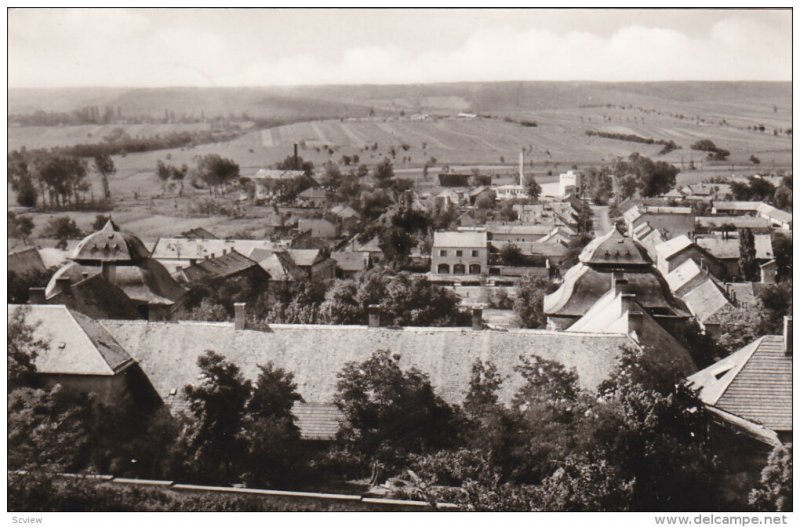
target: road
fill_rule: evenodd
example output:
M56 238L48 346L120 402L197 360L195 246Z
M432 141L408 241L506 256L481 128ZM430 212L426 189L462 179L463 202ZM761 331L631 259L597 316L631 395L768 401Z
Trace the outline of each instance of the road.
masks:
M611 230L612 226L609 216L609 206L603 206L591 205L594 215L593 221L594 223L595 236L598 237L608 233Z

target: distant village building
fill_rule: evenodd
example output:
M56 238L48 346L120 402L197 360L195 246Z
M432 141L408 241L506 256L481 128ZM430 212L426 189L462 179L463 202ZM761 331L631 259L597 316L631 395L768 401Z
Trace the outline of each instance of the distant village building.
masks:
M628 236L633 236L637 227L646 222L653 228L659 230L667 240L680 235L687 235L695 230L695 215L690 207L670 207L635 205L622 214L627 227Z
M178 266L187 267L205 258L214 258L233 250L243 255L248 255L254 249L281 250L286 248L288 243L267 240L221 239L208 239L164 237L158 239L153 249L152 258L156 259L170 271L174 272Z
M47 269L37 247L29 247L24 249L14 251L9 253L7 257L7 271L21 276L33 272L43 272Z
M325 218L302 218L298 220L298 230L302 232L310 231L312 238L334 239L338 237L340 233L340 225Z
M478 275L488 271L488 240L486 231L448 231L446 232L434 232L431 259L431 273L449 275Z
M270 278L269 273L261 267L259 263L239 253L233 249L214 258L209 258L198 261L186 268L178 267L174 276L180 281L187 284L210 284L216 281L240 278L245 278L254 284L262 283L266 284Z
M325 191L318 187L311 187L301 192L296 198L299 204L306 207L321 208L327 205L327 195Z
M714 257L725 269L725 275L728 279L741 277L741 270L739 265L740 249L740 241L736 233L724 233L720 235L707 235L695 237L694 243ZM766 263L774 258L771 236L767 234L754 234L754 241L757 263L762 264Z
M581 174L570 169L568 172L559 174L558 197L565 197L571 194L577 194L580 188L581 182Z
M336 270L336 262L326 255L325 252L319 249L289 249L287 252L297 266L305 273L308 278L315 279L324 279L335 278Z

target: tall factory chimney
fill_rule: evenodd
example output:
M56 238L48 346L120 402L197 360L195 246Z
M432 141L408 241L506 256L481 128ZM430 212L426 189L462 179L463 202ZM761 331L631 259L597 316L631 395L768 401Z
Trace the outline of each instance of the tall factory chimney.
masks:
M524 150L522 149L520 150L519 159L519 184L521 187L524 186Z
M296 142L294 145L294 166L295 170L300 170L299 164L298 153L298 146Z

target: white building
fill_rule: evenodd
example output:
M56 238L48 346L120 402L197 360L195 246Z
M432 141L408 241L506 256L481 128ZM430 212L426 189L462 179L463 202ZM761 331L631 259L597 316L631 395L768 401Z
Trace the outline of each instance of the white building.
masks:
M559 197L565 197L569 193L578 189L580 185L580 173L574 172L573 170L569 170L568 172L560 174L559 179Z

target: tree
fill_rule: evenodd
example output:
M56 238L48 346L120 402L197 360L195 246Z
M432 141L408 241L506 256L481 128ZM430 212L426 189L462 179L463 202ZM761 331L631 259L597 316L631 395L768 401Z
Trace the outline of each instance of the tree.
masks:
M525 182L525 190L529 198L537 200L541 194L542 190L541 186L536 182L535 178L531 177Z
M477 417L484 413L487 408L492 408L498 404L498 397L497 392L503 381L498 372L496 365L490 361L484 362L478 359L472 365L468 392L464 400L463 408L469 417Z
M260 372L245 408L245 416L243 423L242 438L246 446L245 463L247 470L244 479L249 483L264 485L277 485L291 481L298 471L301 460L298 445L300 441L300 432L292 412L293 405L304 400L298 393L293 374L268 363L259 367Z
M224 158L216 154L207 154L199 159L197 165L197 172L199 179L205 183L214 193L218 188L239 179L239 165L230 159Z
M620 196L623 200L630 198L634 196L638 187L638 182L635 176L631 175L627 175L620 178L619 182L620 190Z
M756 165L760 164L760 159L756 156L753 153L748 160L754 165Z
M33 387L36 383L36 370L35 361L40 351L48 345L46 342L34 337L35 326L28 323L26 319L30 309L24 307L18 307L8 321L7 332L7 360L8 392L23 387Z
M793 260L792 247L792 238L776 231L772 234L772 241L773 251L777 269L777 278L779 281L792 280L792 264Z
M778 445L773 449L761 474L760 482L751 492L749 496L749 504L756 510L764 512L784 512L793 510L793 478L792 443Z
M74 220L68 216L51 217L43 231L43 236L53 238L58 240L57 248L64 249L67 247L67 241L71 239L76 239L82 237L83 233L77 226Z
M515 266L524 265L525 259L519 247L513 243L508 243L502 247L499 254L504 265Z
M111 220L111 216L99 214L96 215L92 225L92 231L98 231L102 229L107 223L107 222Z
M752 232L749 228L739 229L739 266L743 279L747 281L757 281L759 276L759 266L756 260L756 253L754 237Z
M654 161L637 153L632 153L627 160L617 159L614 171L618 174L629 174L635 176L637 187L642 195L646 197L656 196L665 193L675 185L678 168L671 164L663 161ZM622 197L627 197L631 184L625 176L620 182Z
M291 155L286 157L283 161L277 163L276 168L280 170L302 170L308 178L314 175L314 164L310 161L306 161L299 155L295 161L295 156Z
M116 172L116 167L111 157L107 154L99 154L94 157L94 162L97 172L101 175L104 195L105 199L111 199L111 194L108 178Z
M381 163L377 164L374 170L373 175L376 182L376 186L379 188L386 188L391 187L394 174L391 162L387 157Z
M34 228L34 223L32 217L28 216L19 216L9 210L8 215L8 227L9 231L8 233L9 237L22 239L23 243L27 245Z
M363 469L371 465L373 482L382 481L385 472L400 465L408 454L434 451L452 445L458 435L456 423L457 411L435 394L427 375L414 368L403 372L388 350L378 350L368 359L362 362L348 362L337 375L337 391L334 398L335 403L342 413L344 419L336 439L355 465Z
M546 317L543 311L543 299L545 295L554 291L556 286L548 279L530 274L521 278L517 285L517 295L514 305L514 310L519 326L525 328L543 328L546 324Z
M52 268L39 270L34 268L20 275L13 271L8 271L7 278L7 299L9 304L26 304L30 299L30 288L35 287L40 287L44 288L49 282L56 269Z
M212 351L207 351L197 359L197 364L201 371L201 379L198 385L187 385L182 389L189 405L189 413L181 433L181 442L185 455L186 468L196 479L215 482L228 481L239 476L240 455L242 448L239 432L241 427L247 401L251 391L251 383L244 379L237 366L229 362L222 356Z

